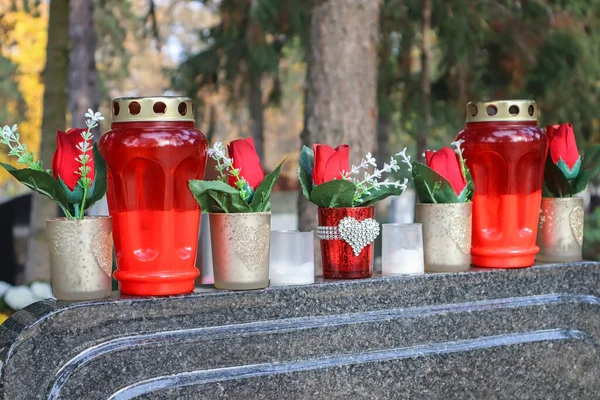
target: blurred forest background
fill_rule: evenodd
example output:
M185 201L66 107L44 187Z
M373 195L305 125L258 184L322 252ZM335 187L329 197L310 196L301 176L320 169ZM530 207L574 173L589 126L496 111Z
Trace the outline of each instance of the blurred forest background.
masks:
M83 125L83 114L87 108L97 109L110 117L110 100L116 96L191 95L197 107L197 125L212 142L253 135L266 169L271 169L284 157L288 158L283 175L288 189L296 190L296 166L301 145L316 137L329 142L342 137L357 149L353 156L372 149L380 162L407 145L413 156L448 144L463 126L465 105L470 100L534 98L542 110L540 125L569 121L575 125L580 148L600 141L598 104L600 81L600 0L119 0L0 0L0 123L19 124L23 141L48 164L55 147L55 129ZM360 118L342 121L354 125L351 136L313 133L336 125L313 123L321 117L319 103L312 100L321 63L336 66L334 47L358 53L373 42L373 71L364 71L373 81L353 73L348 63L340 62L338 75L327 75L342 87L358 87L357 98L371 91L376 104L366 111L375 119L372 130ZM600 248L600 207L586 218L586 258L595 258ZM0 198L10 198L24 190L1 171ZM47 215L49 205L35 200L33 216ZM44 218L32 218L32 236L44 229ZM108 130L109 117L99 129Z

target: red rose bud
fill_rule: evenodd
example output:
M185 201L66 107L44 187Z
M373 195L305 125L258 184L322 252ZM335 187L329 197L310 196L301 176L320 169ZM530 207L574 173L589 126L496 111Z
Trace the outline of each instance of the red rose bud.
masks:
M558 125L550 125L546 127L550 142L550 156L552 161L563 173L567 179L574 179L579 174L581 161L576 142L572 124L560 124Z
M314 184L317 186L326 182L337 179L342 179L342 172L350 172L350 166L349 161L350 149L349 145L340 145L334 149L328 145L318 144L313 144L314 160L313 174L312 176Z
M75 128L64 132L60 130L57 131L57 148L53 156L52 163L52 174L56 179L60 178L71 191L75 189L80 178L79 169L82 165L78 160L82 153L77 147L78 144L84 141L81 134L87 130ZM87 176L93 183L95 174L94 167L94 160L91 143L90 149L87 153L89 160L87 164L90 170Z
M240 176L244 178L247 183L255 190L263 180L265 175L255 148L253 139L251 138L233 140L228 146L228 151L229 157L233 159L233 167L236 169L240 169ZM229 185L235 188L236 177L229 176Z
M448 180L454 191L458 196L463 191L467 183L462 171L459 157L452 148L446 147L436 151L427 150L425 154L427 166L432 169L447 180Z

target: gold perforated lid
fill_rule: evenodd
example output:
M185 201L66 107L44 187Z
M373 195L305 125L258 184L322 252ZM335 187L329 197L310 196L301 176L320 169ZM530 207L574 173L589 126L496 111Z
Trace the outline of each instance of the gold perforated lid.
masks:
M170 96L162 96L160 97L133 97L117 98L112 101L112 123L127 122L156 121L194 121L193 101L188 97Z
M500 101L478 102L471 102L467 104L467 113L466 122L491 122L495 121L512 122L537 121L538 117L538 110L536 102L532 100L498 100Z

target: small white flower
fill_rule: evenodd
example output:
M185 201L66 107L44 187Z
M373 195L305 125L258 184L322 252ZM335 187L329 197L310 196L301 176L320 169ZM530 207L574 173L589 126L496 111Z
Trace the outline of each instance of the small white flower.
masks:
M4 297L4 300L8 306L12 309L16 311L26 307L31 304L37 300L32 291L29 287L25 286L17 286L8 289Z
M407 149L406 147L401 151L395 155L401 157L401 162L407 164L408 166L408 170L411 171L412 171L412 165L410 161L411 157L409 157L411 156L406 154Z
M43 282L33 282L31 285L31 290L34 296L39 300L41 300L54 297L53 296L52 289L50 285L50 284Z
M459 140L455 141L450 144L453 146L454 146L458 149L460 149L462 144L466 141L462 139Z
M4 296L7 291L14 286L6 282L2 281L0 281L0 297Z

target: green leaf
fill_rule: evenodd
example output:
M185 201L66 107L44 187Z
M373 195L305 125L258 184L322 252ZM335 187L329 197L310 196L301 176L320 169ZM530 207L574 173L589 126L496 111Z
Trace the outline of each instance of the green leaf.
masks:
M333 180L317 186L312 190L310 200L319 207L323 208L352 207L353 200L356 190L355 184L346 180Z
M546 197L570 197L574 193L572 185L561 170L552 161L550 157L547 157L545 170L544 173L544 187L545 189L543 195Z
M415 160L412 165L413 170L412 171L415 188L420 202L423 203L440 203L444 204L449 203L457 203L461 202L448 180L426 165Z
M469 200L469 185L466 185L458 196L458 202L462 203L470 201Z
M561 157L556 165L561 171L568 180L570 180L574 179L578 176L580 172L581 162L581 157L579 157L577 161L573 167L571 170Z
M60 177L58 179L59 184L65 195L70 205L77 204L81 204L83 197L83 188L77 184L72 192Z
M313 189L312 175L314 162L314 157L313 150L307 147L308 146L303 146L300 157L298 173L298 177L302 188L303 195L310 201L311 193Z
M51 175L46 172L38 171L28 168L18 169L8 164L0 163L1 166L20 182L29 188L50 198L56 202L64 210L69 210L69 203L64 193L56 179Z
M91 187L88 189L88 193L86 198L85 209L86 210L104 197L107 191L107 168L106 163L99 150L96 143L93 146L94 168L94 180Z
M279 164L277 168L265 177L258 186L251 202L250 207L253 212L264 212L270 210L270 199L271 193L276 182L280 174L281 168L284 161Z
M595 145L586 150L581 163L581 167L579 175L572 181L573 187L573 193L578 193L584 190L589 180L600 172L600 145Z
M236 213L251 212L249 205L242 199L239 193L236 189L221 181L189 180L189 186L190 190L199 203L203 213L211 212L212 213Z
M397 195L397 196L401 195L403 191L403 187L388 186L390 187L382 187L378 190L373 189L370 195L363 197L362 202L356 205L358 207L364 207L373 205L378 202L390 196Z

